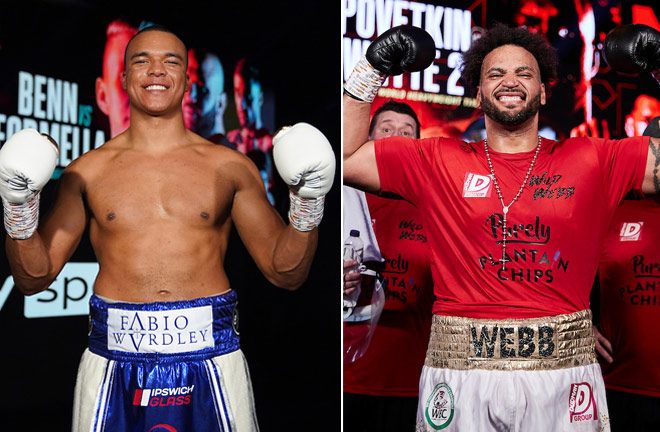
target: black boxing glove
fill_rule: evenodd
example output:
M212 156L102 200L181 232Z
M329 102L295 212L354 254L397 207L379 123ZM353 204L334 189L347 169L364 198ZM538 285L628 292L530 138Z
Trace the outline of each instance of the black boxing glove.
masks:
M627 73L651 72L656 80L660 77L660 32L651 27L641 24L628 24L614 29L609 32L604 42L604 46L603 55L608 65L617 71Z
M353 98L368 102L372 102L382 84L388 76L398 75L404 72L413 72L423 70L431 64L435 57L435 43L432 37L425 30L412 26L398 26L387 31L374 40L367 50L366 54L358 63L345 84L344 92Z
M435 42L429 33L422 29L410 26L398 26L383 33L368 47L365 57L373 67L381 72L391 76L398 75L404 72L411 72L423 70L431 64L435 57Z

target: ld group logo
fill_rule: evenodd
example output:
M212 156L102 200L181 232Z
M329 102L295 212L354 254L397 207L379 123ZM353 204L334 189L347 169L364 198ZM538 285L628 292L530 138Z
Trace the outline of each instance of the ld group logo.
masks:
M641 235L643 224L643 222L623 222L620 232L620 241L637 241L641 239Z
M491 177L467 172L465 177L463 191L463 197L478 197L476 198L490 197L493 183Z
M437 430L443 429L451 423L454 413L454 399L453 394L449 386L444 383L440 383L435 388L427 400L425 410L425 416L427 421L430 426Z
M598 418L597 408L591 385L583 381L583 383L575 383L571 384L569 400L569 412L570 422L592 421Z

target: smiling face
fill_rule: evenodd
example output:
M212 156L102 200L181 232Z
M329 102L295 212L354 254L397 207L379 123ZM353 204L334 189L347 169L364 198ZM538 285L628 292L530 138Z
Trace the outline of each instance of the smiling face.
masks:
M478 107L482 109L485 116L504 126L517 126L527 121L538 114L540 105L544 105L546 101L545 88L542 82L538 63L532 54L523 48L515 45L504 45L490 52L485 58L482 66L479 90L477 94Z
M181 110L183 96L188 86L188 79L186 73L186 62L187 54L184 44L173 34L157 30L152 30L139 34L129 44L126 55L126 69L122 78L122 87L127 91L131 104L131 109L146 113L153 116L158 116L182 111Z

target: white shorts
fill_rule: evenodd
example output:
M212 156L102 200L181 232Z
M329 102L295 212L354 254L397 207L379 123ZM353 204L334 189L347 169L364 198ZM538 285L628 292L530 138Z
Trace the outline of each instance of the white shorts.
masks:
M600 368L595 359L590 311L581 311L574 314L521 320L483 320L434 315L430 343L420 380L420 392L416 428L416 432L454 431L610 431L604 384Z

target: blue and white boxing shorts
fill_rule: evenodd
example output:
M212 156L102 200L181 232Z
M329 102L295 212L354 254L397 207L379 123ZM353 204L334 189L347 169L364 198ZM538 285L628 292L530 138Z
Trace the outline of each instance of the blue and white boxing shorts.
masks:
M239 347L237 304L237 294L232 291L227 294L184 301L137 304L131 303L108 303L94 294L90 300L90 328L89 347L83 354L76 384L73 415L73 432L125 431L164 432L202 431L225 432L258 431L250 378L246 361Z

